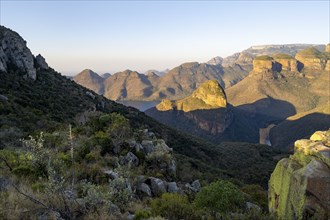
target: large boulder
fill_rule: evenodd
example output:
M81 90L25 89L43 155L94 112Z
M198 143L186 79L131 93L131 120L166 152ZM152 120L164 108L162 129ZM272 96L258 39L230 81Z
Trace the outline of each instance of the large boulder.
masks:
M151 190L153 194L153 195L158 196L159 196L164 193L166 192L166 182L165 182L162 180L157 178L151 177L147 180L150 184Z
M121 165L125 165L130 164L133 166L138 166L139 162L139 160L132 152L128 152L126 156L120 158L120 161Z
M271 176L269 183L269 210L273 213L280 219L307 219L311 218L320 219L329 219L330 209L330 130L322 132L317 132L313 134L310 140L299 140L295 142L294 154L288 158L280 160Z
M139 184L138 184L137 188L137 192L143 196L147 196L151 197L152 195L151 189L150 189L149 185L148 185L145 183L141 183Z

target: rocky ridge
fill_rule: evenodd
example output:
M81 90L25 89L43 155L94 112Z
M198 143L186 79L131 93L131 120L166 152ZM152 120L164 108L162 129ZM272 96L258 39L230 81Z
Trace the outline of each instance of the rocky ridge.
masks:
M318 131L313 134L309 140L305 139L296 141L293 155L278 162L277 166L271 176L269 183L269 210L275 214L279 219L308 219L312 218L319 219L328 219L330 212L330 134L330 130L326 131Z

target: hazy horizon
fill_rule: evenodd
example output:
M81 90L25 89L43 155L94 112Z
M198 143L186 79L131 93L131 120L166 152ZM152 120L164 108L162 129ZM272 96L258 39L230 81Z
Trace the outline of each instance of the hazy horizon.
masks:
M170 69L185 62L206 62L216 56L226 57L255 45L278 44L325 44L329 43L329 1L269 1L265 2L255 1L140 1L38 1L0 1L0 24L5 26L17 32L28 42L28 46L35 55L42 54L51 67L66 75L76 74L87 68L101 74L108 72L113 73L129 69L141 72L151 69L160 70Z

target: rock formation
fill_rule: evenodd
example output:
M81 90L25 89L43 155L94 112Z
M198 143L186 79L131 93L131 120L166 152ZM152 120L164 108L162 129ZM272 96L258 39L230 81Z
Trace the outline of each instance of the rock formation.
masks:
M26 74L27 77L35 80L37 76L36 74L36 70L34 66L34 58L30 50L26 47L26 42L20 35L13 31L3 26L0 26L0 71L6 72L10 69L19 71Z
M38 54L35 59L36 59L36 63L39 68L42 69L47 70L49 67L44 57L40 54Z
M317 219L329 219L330 215L330 140L330 130L321 132L319 131L314 133L309 140L299 140L295 142L294 154L288 158L282 159L277 165L271 176L269 183L269 210L275 214L279 219L308 219L312 218Z
M253 71L258 73L260 72L275 71L280 72L281 70L281 66L271 57L267 55L257 56L253 61Z
M279 63L281 66L281 70L295 72L299 71L298 70L298 61L294 58L289 55L285 54L277 54L273 56L273 57L277 63Z
M295 58L302 63L303 63L304 67L304 68L314 70L320 71L325 70L326 64L330 57L329 54L329 52L321 52L315 48L312 47L301 51L297 53Z
M156 106L157 110L162 111L167 111L175 109L180 110L187 112L197 110L211 109L222 108L226 108L227 103L226 98L224 91L216 80L210 80L203 83L193 92L191 96L188 97L181 100L173 101L167 100L169 99L164 99L161 103Z

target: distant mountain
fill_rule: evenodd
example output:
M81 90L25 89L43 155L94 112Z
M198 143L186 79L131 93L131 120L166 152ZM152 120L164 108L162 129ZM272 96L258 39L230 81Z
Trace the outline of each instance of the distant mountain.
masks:
M209 64L216 65L220 64L224 66L224 67L231 66L235 64L242 64L242 61L244 61L244 56L250 56L253 58L257 56L264 55L271 55L284 53L293 56L295 56L298 51L313 47L321 51L324 51L325 47L325 45L313 44L284 44L282 45L264 45L252 46L249 48L240 52L224 58L219 57L215 57L208 61ZM247 63L252 64L253 59L248 59L250 60L245 60L246 65Z
M153 90L153 86L149 79L146 75L138 73L139 72L128 70L124 70L126 71L116 73L111 76L104 81L104 85L105 89L103 95L108 98L112 100L140 100L150 96Z
M290 137L284 135L290 131L285 129L290 127L282 123L286 118L296 115L296 120L307 115L319 112L319 108L326 105L329 99L329 91L330 87L329 76L329 52L321 52L315 48L308 48L297 53L295 57L285 54L278 54L270 56L264 55L256 57L253 62L253 69L247 77L235 85L230 88L226 89L228 101L239 109L250 114L250 117L260 122L259 126L267 127L271 123L280 124L270 130L272 144L283 149L288 149L293 140L304 137L316 130L323 129L326 123L330 126L329 115L325 114L323 118L323 123L310 123L311 119L298 122L301 127L309 128L295 136L297 129L291 132ZM274 102L274 100L281 100L281 102ZM272 135L273 130L277 135ZM259 100L266 100L260 103ZM277 142L284 139L285 141Z
M109 73L105 73L100 76L105 79L106 79L112 75Z
M211 65L203 63L192 62L190 63L186 63L174 68L163 75L156 71L149 71L145 74L142 74L135 71L128 70L116 73L110 76L105 80L99 76L89 74L86 77L78 76L76 82L112 100L126 100L149 101L160 100L164 98L173 99L179 99L191 94L200 84L208 80L214 79L220 82L221 86L228 87L236 83L245 77L253 65L243 67L238 64L230 67L224 68L220 65Z
M84 70L75 76L73 78L74 81L79 84L84 85L84 87L85 87L96 92L96 93L103 94L104 92L104 86L103 84L104 78L100 76L96 73L89 69L86 69Z

